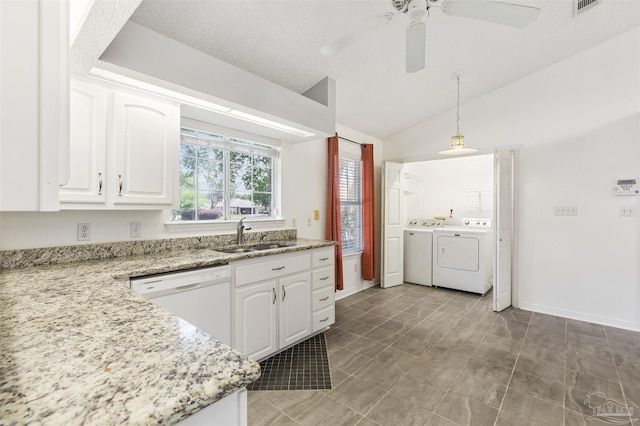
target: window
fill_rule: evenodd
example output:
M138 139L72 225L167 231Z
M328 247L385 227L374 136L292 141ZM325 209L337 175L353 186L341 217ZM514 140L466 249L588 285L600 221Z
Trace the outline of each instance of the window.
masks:
M342 249L344 254L358 252L362 251L362 207L361 184L361 159L341 154L340 159L340 167L339 171L340 185L341 226L342 230Z
M270 146L214 134L183 128L181 132L180 155L180 209L172 212L172 221L225 220L248 216L270 218L275 218L276 208L275 174L277 170L279 150Z

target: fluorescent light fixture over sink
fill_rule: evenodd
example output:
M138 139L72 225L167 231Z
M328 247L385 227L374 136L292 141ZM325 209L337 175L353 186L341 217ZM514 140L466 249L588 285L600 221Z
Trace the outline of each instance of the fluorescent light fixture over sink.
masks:
M231 117L265 127L302 137L308 137L313 136L316 134L271 120L267 119L251 114L229 108L205 101L196 103L198 107L209 110L213 112Z
M463 73L462 71L458 71L456 78L457 78L457 104L456 127L456 135L451 137L451 145L449 149L445 150L439 152L440 155L447 155L451 156L460 155L464 155L473 153L477 152L477 149L471 148L465 148L464 143L464 136L460 134L459 128L460 114L460 77Z

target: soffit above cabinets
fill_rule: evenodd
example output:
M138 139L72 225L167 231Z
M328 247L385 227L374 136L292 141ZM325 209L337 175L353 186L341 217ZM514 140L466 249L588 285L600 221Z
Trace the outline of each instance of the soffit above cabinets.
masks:
M117 17L105 32L114 35L106 46L105 35L97 36L94 31L84 29L86 25L100 20L95 15L109 13L109 3L95 1L72 47L72 72L91 75L104 80L131 86L174 99L184 104L187 116L216 125L289 142L301 142L332 136L335 132L335 82L329 78L324 78L302 95L297 93L166 37L124 19L127 14L133 13L135 1L125 1L117 10Z

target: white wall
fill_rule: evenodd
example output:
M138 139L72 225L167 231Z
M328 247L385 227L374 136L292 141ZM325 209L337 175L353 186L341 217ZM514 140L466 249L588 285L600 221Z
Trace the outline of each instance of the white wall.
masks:
M293 218L295 218L298 236L302 238L325 239L327 183L327 143L325 139L315 141L295 144L283 142L282 149L282 187L283 199L282 208L283 216L287 218L287 225L293 226ZM344 282L344 290L336 294L336 298L341 298L361 290L372 284L361 280L361 262L360 255L351 255L343 258ZM338 134L343 137L361 143L369 143L374 145L375 179L376 193L380 192L380 179L382 164L382 141L343 126L337 125ZM379 260L380 243L379 226L380 206L378 197L376 207L376 246ZM312 218L315 209L320 210L320 218L317 222ZM349 150L353 150L354 145L347 142L340 142ZM379 264L375 275L379 277ZM307 225L309 217L311 225Z
M493 212L493 155L476 155L472 156L406 163L404 167L405 189L405 211L407 218L431 218L435 216L450 216L453 209L453 217L475 217L492 218Z
M636 28L462 106L461 129L468 145L478 148L518 147L516 195L516 254L518 262L514 267L515 304L527 309L632 329L640 330L640 276L637 260L640 256L638 218L619 217L618 212L621 205L639 206L639 197L624 198L612 196L612 186L617 178L640 178L640 29ZM451 123L456 112L451 111L384 140L385 160L429 156L444 148L453 130ZM553 217L554 206L578 206L578 217ZM416 145L415 140L427 141Z

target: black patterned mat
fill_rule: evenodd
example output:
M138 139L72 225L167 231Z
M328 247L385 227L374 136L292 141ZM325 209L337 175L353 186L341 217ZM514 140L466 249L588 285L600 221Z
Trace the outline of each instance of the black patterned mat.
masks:
M292 347L261 362L260 366L262 371L261 377L246 388L249 390L260 391L273 390L319 390L332 388L325 338L324 333L320 333Z

